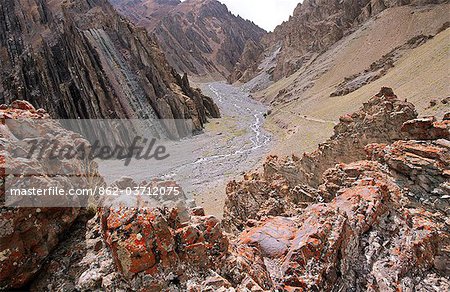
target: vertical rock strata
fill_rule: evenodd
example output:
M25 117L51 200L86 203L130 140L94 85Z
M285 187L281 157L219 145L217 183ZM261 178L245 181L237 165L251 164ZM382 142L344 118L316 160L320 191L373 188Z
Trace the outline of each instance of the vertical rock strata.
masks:
M207 116L218 117L219 113L211 99L203 95L199 91L182 84L180 76L168 65L163 54L154 40L149 37L145 30L137 28L119 16L106 0L83 1L49 1L45 0L19 1L6 0L0 4L0 57L2 64L0 71L2 83L0 87L0 98L7 103L19 99L27 100L37 107L45 108L52 117L80 119L92 118L105 119L109 118L122 119L148 119L150 127L157 127L156 119L192 119L196 130L200 130L206 121ZM184 135L181 129L170 130L169 135L175 137Z

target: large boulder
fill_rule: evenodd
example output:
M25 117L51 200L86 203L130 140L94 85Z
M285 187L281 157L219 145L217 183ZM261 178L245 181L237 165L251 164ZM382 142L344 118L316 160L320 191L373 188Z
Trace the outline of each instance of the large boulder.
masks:
M228 238L222 233L220 221L211 216L198 216L189 214L189 210L180 207L167 209L143 207L137 208L120 208L105 208L100 211L103 236L112 253L117 268L130 282L132 287L138 288L141 284L150 289L163 290L181 283L185 285L192 278L198 278L202 271L214 270L228 256Z

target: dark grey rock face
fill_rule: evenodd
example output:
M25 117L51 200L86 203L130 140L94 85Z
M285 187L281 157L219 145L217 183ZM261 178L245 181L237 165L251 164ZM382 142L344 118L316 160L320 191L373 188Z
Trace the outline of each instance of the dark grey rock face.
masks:
M53 117L66 118L121 118L146 119L151 120L162 119L193 119L195 129L200 130L205 122L207 116L218 117L218 112L208 112L202 102L211 107L212 100L191 88L182 86L180 77L167 63L163 54L154 40L148 36L145 30L137 28L119 16L106 0L83 1L52 1L42 0L23 3L11 0L0 3L0 58L2 65L0 69L1 82L0 89L1 102L8 103L17 99L29 100L34 106L45 108ZM171 136L178 137L180 133L172 131ZM166 107L157 106L165 103L170 106Z

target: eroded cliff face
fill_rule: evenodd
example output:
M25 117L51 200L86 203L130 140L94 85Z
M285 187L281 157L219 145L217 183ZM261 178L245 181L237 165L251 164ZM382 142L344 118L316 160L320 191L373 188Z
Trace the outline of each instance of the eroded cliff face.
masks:
M179 0L110 0L109 2L115 7L118 12L127 17L134 23L139 26L145 27L151 31L158 26L161 19L167 16L170 12L174 8L182 2Z
M259 43L265 31L253 23L231 13L225 5L215 0L188 0L176 5L175 1L138 1L116 0L112 2L121 13L153 33L165 54L169 62L177 71L202 76L211 76L217 78L227 77L238 61L244 50L247 41ZM135 8L128 9L129 5Z
M156 43L149 37L145 30L137 28L119 16L106 0L84 1L16 1L8 0L0 3L0 56L2 61L0 95L2 101L8 103L17 99L29 100L35 106L45 108L52 117L80 119L93 118L128 118L154 120L159 119L192 119L196 130L200 130L206 121L207 116L219 117L218 110L210 99L197 90L192 89L167 63L163 54ZM185 134L182 129L168 129L169 135L176 138ZM209 104L207 109L203 103Z
M264 51L264 46L260 43L256 43L251 40L247 42L241 55L233 70L227 79L231 84L237 81L244 83L248 82L253 78L255 73L258 72L262 58L262 54Z
M317 57L317 55L327 50L338 41L355 30L359 26L386 9L393 7L405 5L421 5L447 3L447 0L430 0L420 1L408 0L404 1L364 0L307 0L298 4L289 20L276 27L274 31L263 37L262 41L267 55L281 47L281 51L277 58L277 65L270 70L273 80L277 81L292 74ZM260 73L253 65L246 68L236 66L232 76L253 76ZM235 78L230 81L247 81L248 77L241 80ZM255 58L253 62L264 59L260 56Z

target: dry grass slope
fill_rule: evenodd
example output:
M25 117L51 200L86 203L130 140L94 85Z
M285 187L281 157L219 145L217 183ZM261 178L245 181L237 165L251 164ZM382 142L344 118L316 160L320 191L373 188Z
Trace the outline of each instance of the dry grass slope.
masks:
M268 101L274 100L281 89L287 89L287 93L292 93L288 103L275 106L266 123L266 127L277 134L282 142L273 150L274 154L299 154L310 150L331 135L333 124L329 121L337 121L340 116L354 111L383 86L392 87L400 98L405 98L414 103L420 115L435 115L439 117L450 110L450 105L441 103L444 98L450 96L449 78L450 42L450 29L446 29L424 44L405 53L383 77L349 94L338 97L330 97L336 86L346 77L363 71L376 61L396 47L405 43L411 38L421 34L428 35L435 35L443 23L450 20L450 4L417 8L408 6L388 9L353 33L339 42L331 49L320 56L307 68L303 68L288 78L284 78L258 94L259 98ZM430 102L433 98L438 101L436 106L429 108ZM315 78L310 77L317 74Z

